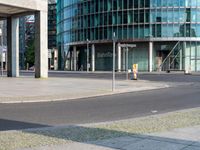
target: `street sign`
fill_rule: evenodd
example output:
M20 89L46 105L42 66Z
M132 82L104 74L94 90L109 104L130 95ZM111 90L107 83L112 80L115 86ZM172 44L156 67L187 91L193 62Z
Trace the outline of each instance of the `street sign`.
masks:
M129 47L127 48L132 48L136 47L136 44L119 44L120 47L126 48Z
M136 46L136 44L119 44L120 47L125 48L126 48L126 78L128 81L128 54L129 48L135 48Z

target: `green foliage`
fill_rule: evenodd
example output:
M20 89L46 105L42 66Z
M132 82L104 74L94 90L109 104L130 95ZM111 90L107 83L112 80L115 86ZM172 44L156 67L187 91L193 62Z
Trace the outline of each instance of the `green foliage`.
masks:
M33 66L34 66L35 58L35 47L33 39L32 41L30 41L27 45L27 49L25 53L25 55L26 65L28 63L30 67Z

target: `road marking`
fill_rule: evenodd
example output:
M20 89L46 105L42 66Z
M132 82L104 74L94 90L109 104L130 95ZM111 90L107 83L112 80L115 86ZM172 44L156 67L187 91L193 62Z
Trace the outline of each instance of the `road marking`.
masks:
M158 111L156 110L152 110L151 113L158 113Z

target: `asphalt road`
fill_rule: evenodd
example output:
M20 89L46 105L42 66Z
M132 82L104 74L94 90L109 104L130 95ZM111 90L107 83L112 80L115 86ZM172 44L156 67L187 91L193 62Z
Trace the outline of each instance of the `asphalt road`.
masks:
M146 75L149 80L162 80L182 82L193 82L194 84L164 89L140 92L129 93L110 96L97 97L84 99L80 99L68 101L41 103L15 104L0 104L0 130L5 130L20 129L41 127L50 126L62 125L77 124L111 121L151 115L154 110L158 111L158 113L162 113L189 108L200 107L200 76L170 76L150 75Z
M180 72L178 73L172 73L168 74L164 73L158 74L160 73L139 73L138 78L142 80L157 81L176 82L200 82L200 73L195 75L184 75L184 74ZM49 73L49 77L69 78L80 78L99 79L110 79L111 81L112 77L112 73L107 72L105 73L95 73L77 72L56 72L52 71L50 72ZM124 73L116 73L116 79L119 80L125 80L126 78L126 74ZM34 76L34 73L32 72L21 71L20 74L22 76Z

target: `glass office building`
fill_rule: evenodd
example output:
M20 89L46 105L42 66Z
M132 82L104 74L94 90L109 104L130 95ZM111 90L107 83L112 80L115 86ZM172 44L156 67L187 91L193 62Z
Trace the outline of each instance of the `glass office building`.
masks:
M55 0L51 0L50 2L49 0L48 7L48 49L53 49L57 47L56 44L57 44L56 41L56 4Z
M92 71L97 70L103 70L107 71L112 69L112 63L113 33L115 33L116 49L116 70L121 71L131 68L132 64L138 64L140 71L176 70L183 70L200 71L200 0L58 0L57 5L57 33L58 31L57 40L60 53L60 68L71 70L85 70L88 66ZM122 44L136 44L136 48L130 48L127 52L126 48L122 47ZM126 57L126 53L128 53L128 57Z

